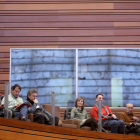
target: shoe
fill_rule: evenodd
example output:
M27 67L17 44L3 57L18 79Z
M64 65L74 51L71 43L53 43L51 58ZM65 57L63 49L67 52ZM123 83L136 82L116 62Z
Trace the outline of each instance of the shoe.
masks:
M26 118L23 117L21 120L22 121L26 121Z

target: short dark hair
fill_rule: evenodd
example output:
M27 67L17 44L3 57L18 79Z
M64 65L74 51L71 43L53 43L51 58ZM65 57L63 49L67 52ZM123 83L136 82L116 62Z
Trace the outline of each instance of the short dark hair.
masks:
M96 95L96 100L99 95L103 96L104 95L100 93Z
M75 102L75 107L77 107L77 102L81 100L83 100L83 104L82 109L83 110L85 106L84 102L84 98L80 97L78 97Z
M15 89L17 86L20 90L21 92L21 86L20 86L17 84L16 84L10 88L12 89L10 90L15 90Z
M27 92L27 96L29 96L33 93L37 93L37 91L33 89L31 89Z

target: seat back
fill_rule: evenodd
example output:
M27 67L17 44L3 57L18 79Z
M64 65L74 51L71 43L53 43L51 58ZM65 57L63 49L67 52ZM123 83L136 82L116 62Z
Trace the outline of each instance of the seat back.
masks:
M0 94L0 104L1 106L1 102L4 97L4 95Z
M51 109L52 105L48 104L44 104L42 105L45 110L51 114ZM55 106L55 117L56 115L59 119L60 117L60 107L59 106Z
M64 120L69 119L71 119L71 112L72 108L67 108L64 113Z

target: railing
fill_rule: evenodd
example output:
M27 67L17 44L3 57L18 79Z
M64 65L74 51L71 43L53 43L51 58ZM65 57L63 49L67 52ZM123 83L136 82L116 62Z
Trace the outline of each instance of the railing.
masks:
M98 131L101 132L102 132L102 125L101 112L101 100L98 100Z
M51 109L53 109L51 111L52 119L51 122L52 120L51 125L54 126L55 126L55 94L56 93L52 92L52 105Z
M5 98L4 111L4 117L7 118L8 118L8 98L9 86L9 82L5 83Z

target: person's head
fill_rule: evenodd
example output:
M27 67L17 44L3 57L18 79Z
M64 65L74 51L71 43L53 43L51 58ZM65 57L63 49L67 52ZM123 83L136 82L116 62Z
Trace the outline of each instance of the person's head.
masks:
M15 85L11 87L11 91L12 95L16 98L18 97L21 90L21 87L17 84L15 84Z
M32 89L28 91L27 96L31 101L35 100L37 96L37 91Z
M126 106L126 112L131 114L132 112L133 114L133 104L131 103L127 103Z
M80 97L78 97L75 102L75 107L78 108L76 107L81 107L81 109L84 109L84 105L85 107L84 102L84 98Z
M101 94L97 94L96 97L96 102L98 102L98 100L101 100L101 104L103 104L103 95Z

